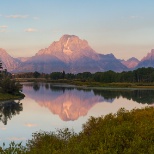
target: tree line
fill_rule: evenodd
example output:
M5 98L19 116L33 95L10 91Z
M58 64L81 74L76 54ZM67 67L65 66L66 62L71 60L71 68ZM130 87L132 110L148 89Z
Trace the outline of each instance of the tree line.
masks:
M13 76L16 78L44 78L54 80L64 79L71 80L80 80L84 82L85 81L101 82L104 83L123 82L140 83L144 82L145 83L154 82L154 68L150 67L148 68L141 68L131 71L116 72L109 70L111 71L102 72L98 72L94 73L86 72L76 74L70 73L65 73L65 71L61 72L53 72L49 74L42 73L36 72L31 72L16 74Z

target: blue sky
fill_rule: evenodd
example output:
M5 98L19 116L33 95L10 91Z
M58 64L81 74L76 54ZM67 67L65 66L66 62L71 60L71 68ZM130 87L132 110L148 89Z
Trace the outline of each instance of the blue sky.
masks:
M130 0L128 1L120 0L72 0L10 0L12 1L5 0L0 0L0 48L6 49L8 53L14 57L31 56L35 54L39 50L47 47L54 41L59 40L60 37L65 34L71 34L79 36L82 39L86 39L95 51L103 54L112 53L118 58L125 59L135 56L140 59L148 53L154 46L154 8L153 10L154 1L150 0Z

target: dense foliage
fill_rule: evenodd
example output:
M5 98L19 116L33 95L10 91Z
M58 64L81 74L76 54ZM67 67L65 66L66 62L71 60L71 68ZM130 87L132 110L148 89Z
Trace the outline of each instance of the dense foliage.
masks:
M14 95L18 95L20 93L21 89L21 85L17 82L14 81L16 80L12 80L9 78L4 78L6 79L2 79L0 82L0 92L5 93L13 94Z
M65 74L65 72L53 72L49 74L42 73L36 72L33 73L33 72L18 74L15 75L16 78L39 78L37 77L44 78L54 80L62 79L66 79L70 80L77 79L83 81L90 81L106 83L121 82L142 83L140 82L149 83L154 82L154 68L148 67L150 68L140 68L136 70L125 72L112 72L114 71L101 72L93 73L93 74L89 72L85 72L76 74L68 73Z
M49 153L58 154L63 154L65 153L70 154L74 153L75 154L134 154L132 153L139 154L153 154L154 150L154 107L142 109L135 109L130 112L124 109L120 109L116 114L108 114L108 115L96 118L92 117L83 125L82 131L78 135L68 129L59 130L56 133L52 132L37 132L33 134L32 139L28 141L25 147L20 144L11 143L9 148L1 147L0 151L2 154L6 152L9 153L13 152L18 154L22 153L31 154L39 154L37 153L46 154L51 154Z

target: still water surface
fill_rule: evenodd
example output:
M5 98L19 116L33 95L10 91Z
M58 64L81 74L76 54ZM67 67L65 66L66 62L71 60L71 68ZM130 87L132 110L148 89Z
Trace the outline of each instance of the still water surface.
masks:
M71 86L61 85L54 85L42 83L24 83L23 92L26 97L19 101L8 101L0 103L0 146L5 142L7 146L10 141L23 142L24 145L27 139L31 139L32 133L38 131L42 130L47 131L54 131L57 129L68 127L69 128L74 129L75 132L79 132L82 128L82 124L85 123L90 116L99 117L97 116L105 115L112 112L113 113L117 112L119 108L125 108L129 110L136 108L141 108L154 103L154 90L124 89L84 89Z

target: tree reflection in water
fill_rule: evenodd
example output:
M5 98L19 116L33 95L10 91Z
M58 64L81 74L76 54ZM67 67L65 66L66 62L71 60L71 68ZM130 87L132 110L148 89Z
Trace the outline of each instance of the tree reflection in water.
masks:
M138 90L140 89L136 89L128 90L130 89L120 90L122 89L116 90L99 90L95 89L93 90L95 95L98 95L104 97L106 99L113 99L121 97L128 99L128 100L132 100L138 103L147 104L153 104L154 102L154 90L149 90L151 89L146 90L142 89Z
M36 82L33 84L33 87L34 91L39 91L40 87L40 84Z
M10 101L0 102L0 121L2 121L4 125L7 125L8 118L9 119L11 120L12 117L18 114L20 114L20 111L23 111L23 107L21 102L20 104L20 101L16 102L12 100Z

